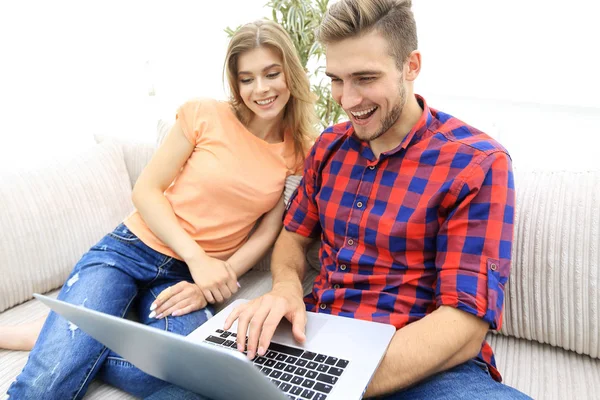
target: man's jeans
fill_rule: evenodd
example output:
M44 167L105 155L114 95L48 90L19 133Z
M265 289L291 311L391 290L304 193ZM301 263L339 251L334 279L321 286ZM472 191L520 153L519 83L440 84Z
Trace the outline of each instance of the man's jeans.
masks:
M430 400L434 399L457 400L471 400L475 399L496 400L523 400L531 398L513 388L494 381L489 374L486 364L473 360L428 378L412 388L390 395L376 398L380 400ZM210 400L202 396L197 395L175 386L168 386L151 396L145 399L150 400Z
M194 282L185 263L157 252L142 243L125 225L121 224L93 247L78 262L58 296L62 300L123 318L134 305L141 323L181 335L187 335L211 317L215 310L207 308L179 317L167 317L160 320L149 318L151 304L162 290L181 281ZM169 384L144 373L52 311L46 321L25 367L8 391L11 400L50 399L82 399L91 381L97 377L114 386L140 397L148 396Z

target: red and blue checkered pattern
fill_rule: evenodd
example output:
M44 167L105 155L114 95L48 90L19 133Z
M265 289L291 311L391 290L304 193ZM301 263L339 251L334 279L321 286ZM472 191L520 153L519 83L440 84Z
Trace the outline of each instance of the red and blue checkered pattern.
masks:
M501 327L504 290L510 271L515 197L511 160L506 150L490 137L447 114L429 108L423 98L416 96L424 111L419 121L398 147L376 158L368 145L354 137L351 122L339 124L325 130L315 144L305 164L304 176L284 218L285 229L307 237L321 237L322 244L320 252L321 272L315 282L312 294L305 299L308 310L392 324L399 328L422 318L442 305L452 306L482 318L495 330ZM479 358L488 364L494 378L500 382L491 347L484 341Z

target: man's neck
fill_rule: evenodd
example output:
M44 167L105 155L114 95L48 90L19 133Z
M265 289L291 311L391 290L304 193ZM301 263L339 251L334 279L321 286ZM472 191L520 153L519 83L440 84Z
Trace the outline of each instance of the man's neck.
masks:
M417 123L422 116L423 110L412 92L408 97L407 101L402 111L401 115L394 125L385 133L381 136L373 141L369 142L370 147L377 159L379 158L380 154L391 150L397 147Z

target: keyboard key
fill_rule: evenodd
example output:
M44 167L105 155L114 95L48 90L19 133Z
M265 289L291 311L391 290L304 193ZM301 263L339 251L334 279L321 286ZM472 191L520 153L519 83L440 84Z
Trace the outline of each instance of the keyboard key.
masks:
M286 360L287 363L292 364L297 363L295 362L299 359L297 357L289 356L288 357Z
M294 395L300 395L303 391L304 390L303 388L298 386L294 386L290 391L289 393L293 394Z
M328 366L324 364L320 364L317 368L317 371L325 373L327 372L329 368Z
M327 356L326 355L318 354L315 359L314 361L318 362L319 363L323 363L327 358Z
M336 366L340 368L346 368L349 362L346 360L341 359L337 362Z
M231 336L235 338L237 338L237 334L235 333L231 333Z
M268 360L267 359L263 357L259 357L253 362L256 364L261 365L266 364L264 363Z
M324 400L328 397L324 394L320 393L317 392L315 396L314 395L313 400Z
M237 344L238 343L234 342L229 346L232 348L238 349L237 348Z
M270 359L275 359L277 355L278 354L274 351L271 351L267 352L267 353L265 357L269 358Z
M296 385L300 385L304 379L304 378L298 376L294 376L291 381L292 384Z
M294 377L291 374L287 373L283 373L282 377L281 375L281 380L287 382L288 382Z
M231 347L232 344L234 344L236 343L230 340L225 340L225 343L224 341L223 346L230 347Z
M280 386L281 382L274 379L271 379L272 382L278 387Z
M305 379L302 384L302 388L303 387L310 389L315 385L315 381L309 380L310 379Z
M288 383L282 382L282 384L278 388L284 392L288 392L292 387L293 386Z
M271 343L269 347L269 350L273 350L282 353L293 356L298 357L304 352L302 349L295 348L288 346L276 343Z
M278 354L276 358L277 361L284 361L286 360L288 356L284 354Z
M205 341L212 342L210 343L223 344L225 341L225 339L218 337L212 336L210 336L206 338Z
M268 367L273 367L278 363L275 360L271 359L267 359L267 360L264 365Z
M328 357L326 361L325 362L326 364L331 366L335 365L338 360L338 358L334 357Z
M232 333L226 331L224 332L219 336L223 338L228 338L231 334Z
M340 376L342 374L344 370L340 368L335 367L331 367L328 372L328 373L336 376Z
M292 400L297 400L297 398L289 394L288 393L287 397Z
M332 385L336 383L338 379L337 377L321 373L320 373L316 379L319 381Z
M304 359L309 360L313 360L316 356L318 354L309 351L305 351L302 355L301 357Z
M269 375L269 377L279 379L283 373L282 372L277 370L273 370Z
M282 362L277 362L274 368L280 370L284 370L286 366L286 364Z
M261 370L264 374L268 376L273 370L269 368L265 367L264 366Z
M296 367L292 365L288 365L284 370L286 372L290 373L294 373L294 372L296 369Z
M314 370L318 367L318 363L314 362L309 362L306 367L307 369Z
M303 376L307 373L308 370L304 368L297 368L295 372L296 375Z
M216 332L220 334L223 333L224 333L224 331L220 329L217 329Z
M307 378L312 379L316 379L319 373L316 371L308 371L308 373L304 376Z
M307 399L312 399L315 393L315 392L308 389L306 389L302 392L301 396L302 398Z
M318 391L321 392L329 394L332 389L332 386L327 384L324 384L320 382L317 382L313 388L313 389Z
M306 360L302 359L298 359L298 361L294 364L301 367L307 366L305 365L309 362Z

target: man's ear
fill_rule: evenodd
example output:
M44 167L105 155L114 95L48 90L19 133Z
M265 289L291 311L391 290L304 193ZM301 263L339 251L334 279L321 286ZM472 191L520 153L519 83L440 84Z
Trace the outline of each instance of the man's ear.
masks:
M421 68L421 54L419 50L415 50L411 52L407 60L404 65L405 80L413 82L417 78L420 72Z

